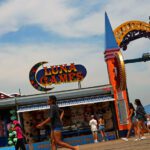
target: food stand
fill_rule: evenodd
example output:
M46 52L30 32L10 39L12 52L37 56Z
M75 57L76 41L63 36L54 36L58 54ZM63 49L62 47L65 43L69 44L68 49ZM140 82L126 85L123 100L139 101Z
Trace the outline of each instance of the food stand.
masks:
M59 108L60 107L64 110L65 114L63 120L63 136L64 140L70 139L68 142L74 143L71 140L71 137L75 139L75 137L77 138L81 136L84 136L92 134L91 133L89 126L89 120L91 115L93 114L98 118L99 114L103 114L106 124L106 131L114 131L113 139L114 138L116 138L116 128L117 128L115 123L116 121L115 115L113 115L115 111L114 106L114 100L111 86L109 85L105 85L103 86L92 87L58 92L51 92L50 96L51 95L55 95L58 99L57 103L58 103ZM19 115L19 117L24 127L25 133L27 137L27 142L30 143L39 142L44 140L48 140L49 136L49 131L50 129L48 125L40 130L34 127L41 121L48 117L49 106L46 103L49 95L48 93L46 94L29 96L25 97L21 97L17 99L18 109L17 111ZM82 140L81 143L79 144L82 144Z

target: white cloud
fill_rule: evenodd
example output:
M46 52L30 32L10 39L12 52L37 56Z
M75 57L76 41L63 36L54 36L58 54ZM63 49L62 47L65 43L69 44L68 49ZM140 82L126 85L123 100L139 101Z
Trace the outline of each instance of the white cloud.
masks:
M149 7L150 1L148 0L140 1L142 0L131 0L121 1L119 4L118 0L110 0L106 6L105 8L108 13L110 20L112 24L113 28L115 28L121 24L127 21L134 20L138 20L148 22L149 12Z
M65 23L71 18L73 14L77 13L77 10L73 8L66 8L65 4L66 0L31 0L27 2L26 0L10 0L6 2L8 3L3 4L0 8L0 34L4 34L8 32L13 32L18 30L23 26L33 24L39 25L40 26L46 30L50 30L51 31L54 27Z
M148 21L149 12L146 10L149 10L149 1L145 0L145 2L138 0L128 0L118 3L118 0L113 0L109 1L102 6L98 6L102 9L95 11L91 11L88 15L83 13L83 7L85 6L79 7L74 7L68 4L71 1L67 0L31 0L27 2L26 0L8 0L0 6L0 34L2 35L6 33L18 31L22 26L29 25L36 25L41 26L44 30L48 31L52 31L57 33L63 36L78 37L84 37L92 35L99 35L104 33L104 12L107 11L111 22L113 27L114 28L126 21L131 20L137 20ZM93 3L95 4L98 3L98 0L88 4L87 2L86 6L90 7L94 7ZM131 9L131 7L135 8L137 9Z
M150 87L150 77L149 79L150 73L150 63L149 61L147 62L142 62L130 64L126 64L127 79L127 83L128 87L130 100L133 102L135 98L140 98L144 104L149 104L149 100L150 94L148 91L148 90ZM149 51L149 39L147 39L141 38L143 39L139 39L130 43L127 50L123 52L124 59L131 59L138 58L142 57L142 54Z
M88 43L90 44L72 44L64 45L66 44L58 45L47 44L25 45L20 46L12 45L1 45L1 50L0 48L1 53L0 58L1 70L0 87L1 91L7 93L11 93L15 92L20 88L23 94L28 94L39 93L30 85L28 75L29 77L29 72L32 66L38 62L43 61L48 61L50 65L69 64L73 62L76 64L81 64L85 66L87 70L87 75L82 83L82 87L88 87L97 85L101 85L109 83L106 64L104 58L103 51L100 50L100 45L94 44ZM150 95L147 91L150 87L150 82L149 78L150 72L150 62L140 63L130 64L126 65L127 75L127 79L129 94L130 99L132 100L139 97L143 99L143 104L149 104L149 99ZM146 52L149 47L147 43L149 41L145 39L141 39L132 43L129 47L127 51L123 52L124 59L128 59L140 57L143 52ZM55 89L53 90L64 90L77 88L77 83L73 83L71 84L65 84L57 86L54 85Z
M0 56L1 70L2 70L1 74L0 83L0 89L5 92L8 93L9 90L11 94L13 92L11 91L16 92L17 88L21 88L23 92L23 94L27 94L36 93L36 92L31 86L28 78L31 67L38 62L43 61L48 61L50 65L69 64L73 62L76 64L80 64L84 65L87 69L87 75L85 79L83 80L82 85L85 87L94 85L98 85L105 84L107 83L105 63L104 62L103 54L99 53L97 45L88 44L84 45L85 44L75 45L40 45L36 44L38 45L17 46L13 45L1 45L1 46L3 50ZM77 87L77 84L66 84L68 85L56 86L55 90L62 90L65 88L62 87L68 88L72 88ZM97 52L93 53L94 50L97 49Z
M126 51L123 51L123 52L125 59L129 59L130 57L130 59L136 57L134 58L138 57L137 58L142 56L142 54L149 51L150 50L149 46L150 42L148 38L143 38L135 40L131 42L130 42Z
M104 12L107 11L113 28L115 28L119 25L129 20L139 20L148 22L149 11L149 0L127 0L119 3L118 0L110 0L102 6L101 5L99 10L85 14L82 13L82 7L74 7L68 4L70 0L28 0L30 1L22 0L9 0L4 3L2 3L0 7L0 34L1 36L8 33L18 31L22 27L28 25L37 25L48 32L56 32L62 36L73 37L90 37L100 35L104 33ZM22 45L18 46L9 44L0 46L0 53L1 51L0 60L1 68L0 89L6 93L10 92L11 93L16 92L17 89L21 88L23 94L29 94L37 92L31 87L28 78L30 68L36 63L40 61L49 61L49 63L54 65L74 62L83 64L88 70L87 76L81 85L86 86L108 84L108 77L105 63L103 58L103 54L98 44L93 45L90 43L77 44L70 43L69 45L59 44L55 45L47 44L37 44L35 45ZM145 63L140 63L127 65L127 77L131 99L142 97L145 104L148 104L150 95L147 91L150 87L150 82L149 78L150 70L150 62ZM143 52L149 51L149 39L141 39L130 43L127 51L123 53L125 59L140 57ZM77 87L77 85L71 84L56 87L56 90ZM93 6L90 2L88 6ZM100 42L103 42L100 38ZM96 0L93 2L96 3Z

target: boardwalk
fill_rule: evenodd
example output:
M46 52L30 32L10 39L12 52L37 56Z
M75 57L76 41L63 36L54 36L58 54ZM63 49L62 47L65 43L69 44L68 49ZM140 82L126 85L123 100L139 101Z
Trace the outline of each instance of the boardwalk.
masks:
M101 142L96 144L92 144L82 145L80 146L80 150L149 150L150 148L150 135L145 136L147 137L147 139L139 141L134 141L134 138L130 138L128 142L121 140L122 139L111 141L105 142ZM61 148L58 150L66 150L68 149Z

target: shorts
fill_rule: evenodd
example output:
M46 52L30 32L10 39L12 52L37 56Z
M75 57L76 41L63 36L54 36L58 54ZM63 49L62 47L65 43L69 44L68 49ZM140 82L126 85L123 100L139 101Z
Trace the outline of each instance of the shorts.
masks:
M100 125L99 128L100 131L104 131L105 128L104 125Z
M63 128L61 127L56 127L51 130L55 131L62 131Z
M96 131L92 131L92 134L97 134L97 129Z
M131 119L132 123L135 123L136 121L136 117L134 116L133 115Z
M142 115L138 115L137 117L138 121L146 121L146 120L145 116Z

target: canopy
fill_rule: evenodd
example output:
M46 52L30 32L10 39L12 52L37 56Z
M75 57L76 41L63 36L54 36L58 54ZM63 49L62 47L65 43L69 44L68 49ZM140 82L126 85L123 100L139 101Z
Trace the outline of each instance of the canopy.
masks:
M114 101L114 98L113 98L109 96L92 96L92 97L76 98L77 99L62 100L58 101L58 106L61 107L75 106L77 105L92 104L102 102L110 101ZM35 104L31 105L21 106L18 107L18 111L17 111L18 113L23 112L33 111L40 110L50 109L50 106L46 104Z

